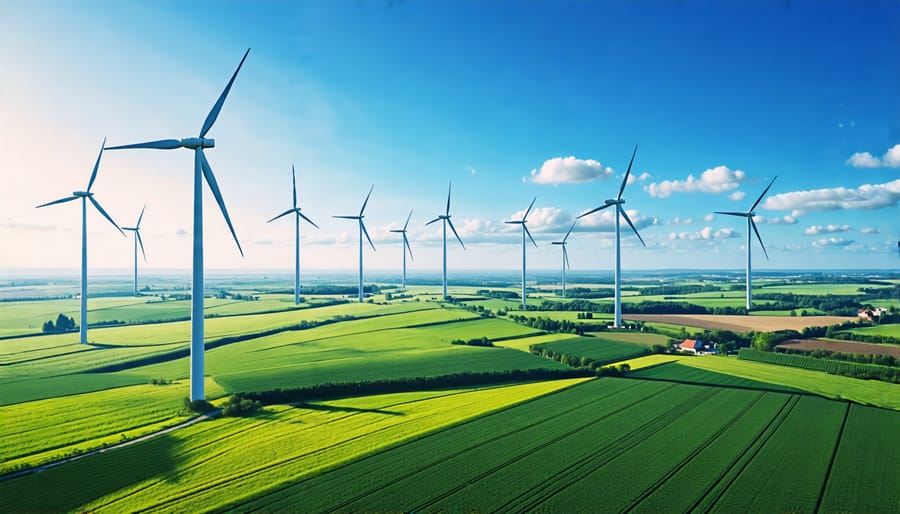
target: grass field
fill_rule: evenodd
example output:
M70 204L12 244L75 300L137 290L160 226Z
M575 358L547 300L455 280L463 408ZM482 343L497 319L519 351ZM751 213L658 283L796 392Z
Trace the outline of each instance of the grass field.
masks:
M143 510L162 512L209 509L258 494L334 466L351 461L414 438L576 384L578 379L467 390L451 390L397 394L313 403L297 407L275 406L256 416L248 418L227 418L209 421L111 453L93 456L37 474L0 482L0 494L6 511L54 511L77 510L120 512ZM71 484L66 488L51 487L61 483Z
M900 384L862 380L814 371L740 360L735 357L710 356L651 355L623 361L635 370L667 362L676 362L681 365L688 366L741 378L788 387L813 393L828 398L849 400L866 405L871 405L900 411Z
M544 343L536 348L541 349L546 349L558 354L587 358L601 364L605 364L626 359L649 352L646 346L616 340L597 337L575 337L554 342Z
M881 325L877 325L869 327L855 328L847 330L847 332L863 335L868 335L887 336L896 338L900 338L900 324L885 324Z

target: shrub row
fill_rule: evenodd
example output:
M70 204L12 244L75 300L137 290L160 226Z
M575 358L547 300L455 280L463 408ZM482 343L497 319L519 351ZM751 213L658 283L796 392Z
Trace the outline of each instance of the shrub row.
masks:
M752 348L743 348L738 355L739 359L813 370L822 371L831 374L846 376L854 378L877 380L895 383L900 383L900 369L872 364L866 364L828 359L818 359L810 356L760 351Z

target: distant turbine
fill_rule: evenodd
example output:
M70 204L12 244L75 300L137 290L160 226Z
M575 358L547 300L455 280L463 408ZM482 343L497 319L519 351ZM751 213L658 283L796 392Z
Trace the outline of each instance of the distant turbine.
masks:
M426 226L438 221L443 220L443 264L442 285L443 297L445 300L448 298L447 291L447 233L446 229L448 224L462 247L465 251L465 247L453 225L451 220L450 209L450 202L452 183L452 181L448 187L448 196L446 208L444 215L439 215L434 219L425 224Z
M366 229L363 221L365 208L374 187L373 184L365 199L358 216L332 216L336 218L357 220L359 228L359 301L361 304L364 300L363 277L363 241L362 237L364 233L374 252L376 250Z
M747 219L747 236L746 249L747 253L746 270L746 309L750 312L752 299L751 288L751 229L755 233L768 261L768 256L765 248L753 218L755 215L754 210L771 187L777 177L777 175L765 189L752 206L747 212L723 212L715 211L716 214L744 217Z
M527 307L526 300L526 241L525 236L528 235L535 247L538 246L527 228L527 217L531 210L537 198L535 197L526 211L521 220L506 221L503 223L521 225L522 229L522 307L524 311Z
M80 344L86 344L88 323L87 318L87 240L86 207L88 199L98 211L124 235L121 229L112 219L93 196L91 189L97 175L100 161L105 145L105 138L89 180L86 191L74 191L71 196L36 206L40 208L51 205L69 202L80 198L82 202L82 250L81 283L80 322Z
M243 252L237 238L216 180L205 156L204 149L215 147L215 140L205 138L218 116L226 98L250 50L248 48L234 73L204 121L198 137L192 138L162 140L112 147L108 149L135 149L142 148L167 150L181 148L194 150L193 246L192 281L190 369L191 380L190 397L191 401L204 399L204 298L202 181L206 181L217 202L234 239L242 256Z
M122 230L130 231L134 233L134 296L139 296L138 285L138 262L137 253L138 245L140 245L141 252L146 263L146 256L139 231L142 218L144 214L145 206L144 206L134 227L121 227Z
M570 269L566 246L568 238L575 226L576 222L573 223L569 230L561 241L552 242L553 245L561 245L562 249L562 297L566 297L566 271L568 267Z
M289 209L268 221L271 222L277 219L292 213L296 213L295 224L295 280L294 289L295 305L299 304L300 284L300 220L301 218L309 223L318 229L319 227L311 220L303 214L297 204L296 180L294 166L292 166L293 202L293 208Z
M405 224L404 223L403 229L396 229L390 230L390 232L402 234L402 241L401 248L403 256L402 263L402 287L406 288L406 258L407 248L409 251L410 259L413 259L411 248L407 236L407 228L411 218L412 210L411 210Z
M636 145L630 162L620 187L616 199L605 199L605 204L589 211L577 217L578 219L612 206L616 206L617 212L615 222L616 246L615 291L615 308L614 327L618 328L622 326L621 311L621 297L620 293L621 285L621 261L620 238L620 216L624 218L644 246L646 245L622 206L626 202L622 197L633 163L636 154L637 146Z

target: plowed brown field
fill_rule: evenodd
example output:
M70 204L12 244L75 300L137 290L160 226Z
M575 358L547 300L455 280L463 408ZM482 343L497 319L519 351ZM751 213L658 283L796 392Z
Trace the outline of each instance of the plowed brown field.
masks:
M799 331L806 327L813 326L828 326L858 319L853 317L827 316L792 317L788 316L752 316L730 315L672 315L632 314L623 316L626 320L658 322L709 329L716 329L729 330L737 332L760 331L770 331L790 329Z
M854 342L814 339L807 340L789 340L777 346L780 348L800 350L811 350L822 349L836 352L855 353L873 355L889 355L900 359L900 347L884 345Z

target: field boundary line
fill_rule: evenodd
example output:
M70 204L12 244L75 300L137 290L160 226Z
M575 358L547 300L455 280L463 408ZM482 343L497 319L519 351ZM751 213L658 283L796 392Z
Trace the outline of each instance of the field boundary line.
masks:
M10 473L4 475L0 475L0 481L2 481L43 471L57 466L72 462L94 455L122 448L157 437L158 436L167 434L179 429L184 428L205 420L213 418L220 415L222 411L219 409L195 417L179 424L133 439L78 455L62 459L26 469Z
M826 472L813 512L818 513L825 495L833 468L842 440L844 432L851 408L851 404L847 403L843 418L828 465Z

